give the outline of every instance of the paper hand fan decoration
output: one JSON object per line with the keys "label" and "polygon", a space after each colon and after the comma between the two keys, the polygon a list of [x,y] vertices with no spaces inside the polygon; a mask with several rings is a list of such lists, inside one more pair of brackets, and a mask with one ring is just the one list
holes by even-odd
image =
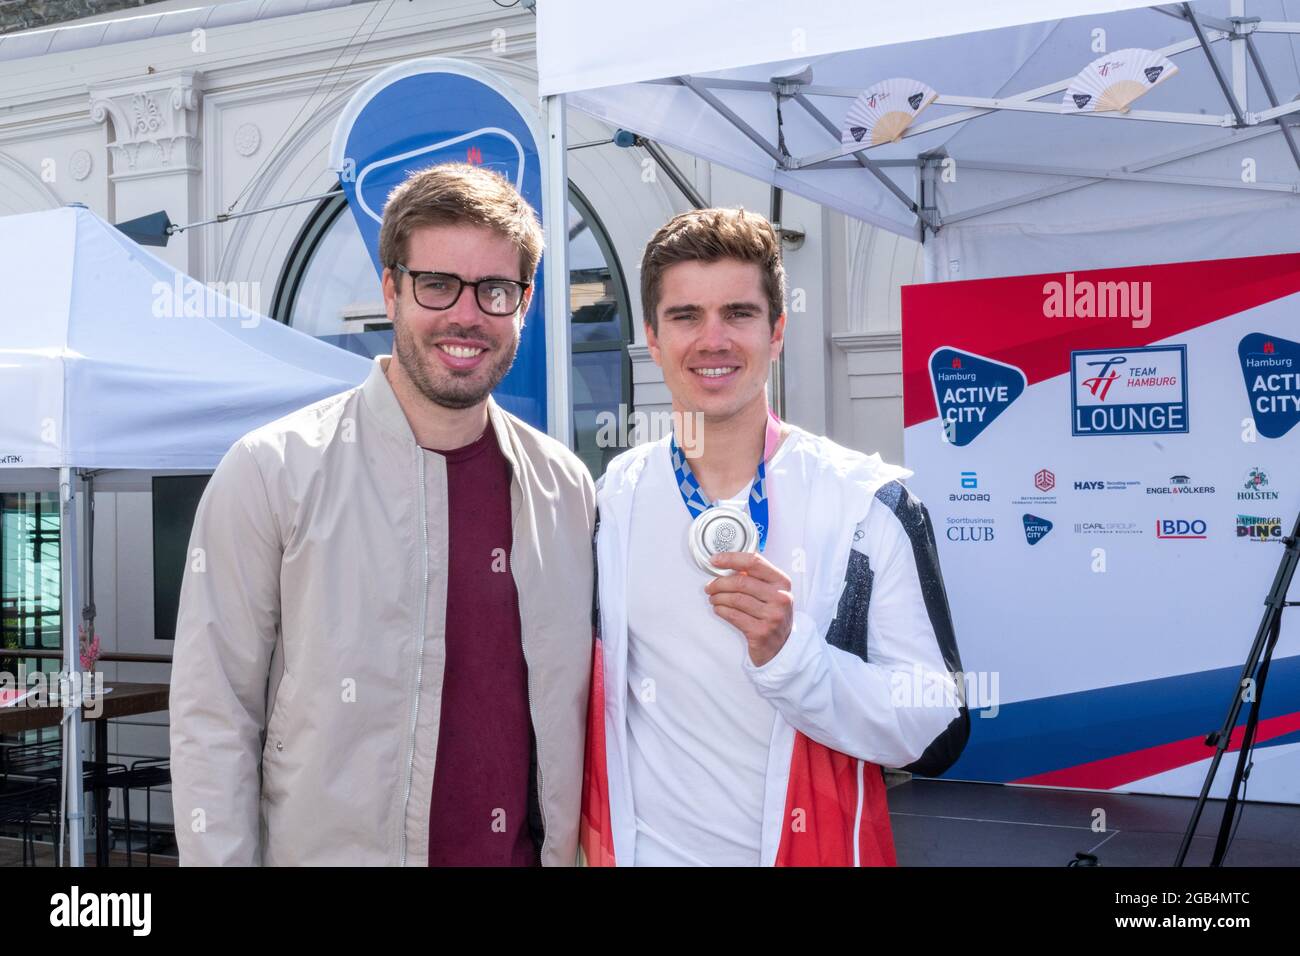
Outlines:
{"label": "paper hand fan decoration", "polygon": [[912,79],[894,78],[877,83],[866,90],[852,103],[841,131],[841,141],[845,144],[860,143],[873,146],[897,141],[920,112],[938,96],[937,92],[925,84]]}
{"label": "paper hand fan decoration", "polygon": [[1061,108],[1061,113],[1074,113],[1116,111],[1127,113],[1131,104],[1153,87],[1178,72],[1178,67],[1166,57],[1152,50],[1137,48],[1128,48],[1104,55],[1093,61],[1072,80],[1066,91]]}

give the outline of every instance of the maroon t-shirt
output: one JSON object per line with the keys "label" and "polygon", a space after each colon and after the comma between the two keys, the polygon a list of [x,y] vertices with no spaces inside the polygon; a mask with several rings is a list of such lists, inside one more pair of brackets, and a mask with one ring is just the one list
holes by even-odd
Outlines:
{"label": "maroon t-shirt", "polygon": [[490,425],[478,440],[457,450],[436,452],[447,459],[449,558],[446,611],[446,663],[441,696],[441,718],[430,812],[429,866],[537,865],[539,861],[528,823],[529,794],[533,784],[531,771],[532,731],[516,589],[509,562],[512,539],[511,471]]}

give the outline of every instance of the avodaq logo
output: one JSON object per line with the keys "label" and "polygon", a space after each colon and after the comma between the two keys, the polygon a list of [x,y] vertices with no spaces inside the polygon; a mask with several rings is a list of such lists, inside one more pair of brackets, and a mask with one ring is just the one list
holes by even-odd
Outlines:
{"label": "avodaq logo", "polygon": [[1261,333],[1250,333],[1240,340],[1238,351],[1252,414],[1258,433],[1266,438],[1275,439],[1283,437],[1300,421],[1300,343]]}
{"label": "avodaq logo", "polygon": [[929,365],[944,440],[958,446],[968,445],[977,437],[1023,393],[1027,381],[1023,372],[1017,367],[950,347],[940,347],[931,354]]}

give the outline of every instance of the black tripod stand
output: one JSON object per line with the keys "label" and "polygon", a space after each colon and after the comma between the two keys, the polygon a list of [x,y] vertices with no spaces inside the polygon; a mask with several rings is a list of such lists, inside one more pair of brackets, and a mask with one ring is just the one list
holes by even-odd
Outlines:
{"label": "black tripod stand", "polygon": [[1212,859],[1210,866],[1220,866],[1227,849],[1241,785],[1249,771],[1248,761],[1253,744],[1270,661],[1280,633],[1282,608],[1300,604],[1285,599],[1300,559],[1300,514],[1290,536],[1283,539],[1285,550],[1271,589],[1265,601],[1266,609],[1235,691],[1222,728],[1206,737],[1206,746],[1215,746],[1216,750],[1174,865],[1183,866],[1221,760],[1228,746],[1243,703],[1251,701],[1251,709],[1242,740]]}

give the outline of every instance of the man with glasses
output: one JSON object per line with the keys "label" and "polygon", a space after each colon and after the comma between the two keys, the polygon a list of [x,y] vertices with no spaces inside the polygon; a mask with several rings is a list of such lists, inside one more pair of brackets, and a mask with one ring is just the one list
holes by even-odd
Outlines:
{"label": "man with glasses", "polygon": [[171,693],[172,777],[177,837],[183,864],[568,865],[575,860],[591,648],[593,487],[585,468],[568,449],[503,411],[490,396],[514,362],[543,244],[535,213],[503,176],[473,165],[447,164],[416,172],[389,195],[380,234],[383,295],[394,332],[394,356],[379,356],[366,383],[256,430],[232,447],[213,476],[196,515],[181,595]]}

